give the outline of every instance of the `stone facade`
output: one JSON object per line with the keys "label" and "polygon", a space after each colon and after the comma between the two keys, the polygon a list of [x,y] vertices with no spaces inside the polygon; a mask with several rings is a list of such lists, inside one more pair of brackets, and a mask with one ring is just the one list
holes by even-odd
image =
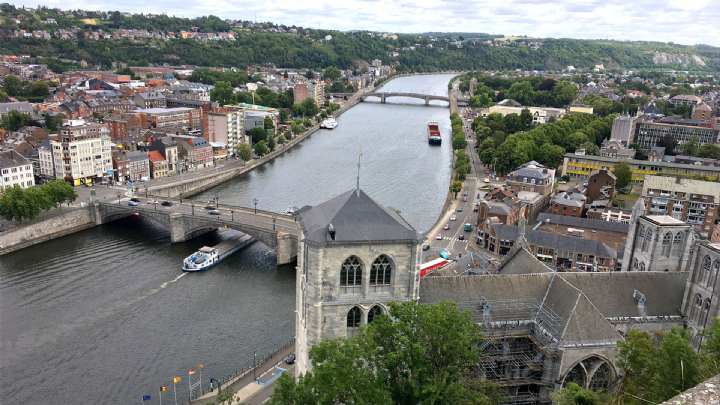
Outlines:
{"label": "stone facade", "polygon": [[697,244],[693,252],[688,268],[691,273],[687,280],[687,284],[683,304],[683,313],[686,318],[686,323],[693,336],[693,344],[698,349],[702,342],[702,331],[711,324],[713,319],[720,316],[720,300],[718,296],[720,285],[718,278],[720,274],[720,243],[715,243],[704,241]]}
{"label": "stone facade", "polygon": [[694,237],[691,226],[670,216],[644,215],[636,219],[631,225],[630,233],[627,242],[623,262],[623,271],[682,271],[689,258],[689,251]]}

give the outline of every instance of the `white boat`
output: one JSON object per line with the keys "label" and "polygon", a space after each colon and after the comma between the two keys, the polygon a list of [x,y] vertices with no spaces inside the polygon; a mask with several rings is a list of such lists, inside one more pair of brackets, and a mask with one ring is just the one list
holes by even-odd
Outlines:
{"label": "white boat", "polygon": [[333,129],[338,125],[336,120],[334,118],[330,117],[325,119],[321,122],[320,127],[326,129]]}
{"label": "white boat", "polygon": [[196,252],[184,259],[182,270],[188,272],[204,271],[220,261],[220,256],[218,250],[212,247],[204,246]]}

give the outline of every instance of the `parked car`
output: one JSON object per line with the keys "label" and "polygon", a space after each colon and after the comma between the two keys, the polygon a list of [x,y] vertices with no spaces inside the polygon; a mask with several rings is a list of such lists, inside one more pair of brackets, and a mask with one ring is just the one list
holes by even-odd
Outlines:
{"label": "parked car", "polygon": [[458,237],[458,240],[462,240],[461,241],[465,239],[464,234],[460,234]]}
{"label": "parked car", "polygon": [[284,362],[289,365],[294,364],[296,359],[296,357],[294,353],[290,353],[284,360]]}
{"label": "parked car", "polygon": [[161,205],[165,207],[169,207],[173,206],[173,203],[169,201],[163,201],[162,200]]}
{"label": "parked car", "polygon": [[442,240],[443,237],[442,234],[438,234],[436,237],[436,240]]}
{"label": "parked car", "polygon": [[453,216],[450,217],[450,221],[456,221],[457,219],[457,217],[453,215]]}
{"label": "parked car", "polygon": [[459,212],[463,212],[463,207],[461,206],[459,207],[458,207],[456,211]]}
{"label": "parked car", "polygon": [[425,251],[429,250],[430,249],[430,245],[428,244],[423,244],[422,246],[422,250]]}
{"label": "parked car", "polygon": [[447,224],[442,228],[445,230],[449,230],[450,228],[449,222],[448,224]]}
{"label": "parked car", "polygon": [[490,179],[491,178],[485,177],[483,181],[485,182],[483,183],[490,183]]}
{"label": "parked car", "polygon": [[221,214],[220,211],[219,211],[215,209],[212,209],[208,211],[208,214],[211,215],[219,216]]}

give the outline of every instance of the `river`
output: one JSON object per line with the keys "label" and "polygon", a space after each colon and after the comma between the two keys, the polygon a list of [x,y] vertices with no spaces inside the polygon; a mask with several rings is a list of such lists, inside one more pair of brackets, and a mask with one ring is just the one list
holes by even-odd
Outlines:
{"label": "river", "polygon": [[[205,382],[209,376],[219,378],[252,363],[253,351],[263,355],[289,340],[294,334],[295,273],[291,266],[276,266],[273,251],[258,243],[229,258],[210,271],[202,274],[183,274],[179,269],[181,260],[202,245],[217,242],[214,234],[171,246],[167,232],[135,218],[128,218],[0,257],[0,397],[3,403],[55,404],[60,403],[138,403],[142,394],[150,394],[156,402],[159,385],[168,385],[173,374],[184,376],[177,388],[180,402],[187,399],[187,369],[203,362]],[[320,130],[278,159],[236,179],[199,195],[197,199],[219,198],[222,203],[249,205],[257,198],[259,208],[273,210],[316,204],[356,186],[358,156],[361,152],[360,186],[381,203],[397,209],[422,233],[430,228],[441,211],[451,172],[448,108],[425,107],[420,100],[389,99],[388,104],[364,102],[340,116],[336,130]],[[387,83],[382,90],[447,95],[448,74],[397,78]],[[440,148],[426,145],[426,124],[430,119],[440,122],[445,143]],[[419,105],[392,104],[404,101]]]}

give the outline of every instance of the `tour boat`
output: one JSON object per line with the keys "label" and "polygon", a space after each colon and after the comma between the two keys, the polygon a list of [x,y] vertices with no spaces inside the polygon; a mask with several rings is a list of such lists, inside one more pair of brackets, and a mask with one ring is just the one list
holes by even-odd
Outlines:
{"label": "tour boat", "polygon": [[220,261],[220,256],[218,250],[212,247],[204,246],[196,252],[184,259],[182,270],[188,272],[202,271],[206,270]]}
{"label": "tour boat", "polygon": [[326,129],[333,129],[338,125],[336,120],[334,118],[330,117],[322,121],[320,127]]}
{"label": "tour boat", "polygon": [[430,121],[427,125],[428,137],[428,143],[431,145],[441,145],[442,140],[438,122],[434,121]]}

